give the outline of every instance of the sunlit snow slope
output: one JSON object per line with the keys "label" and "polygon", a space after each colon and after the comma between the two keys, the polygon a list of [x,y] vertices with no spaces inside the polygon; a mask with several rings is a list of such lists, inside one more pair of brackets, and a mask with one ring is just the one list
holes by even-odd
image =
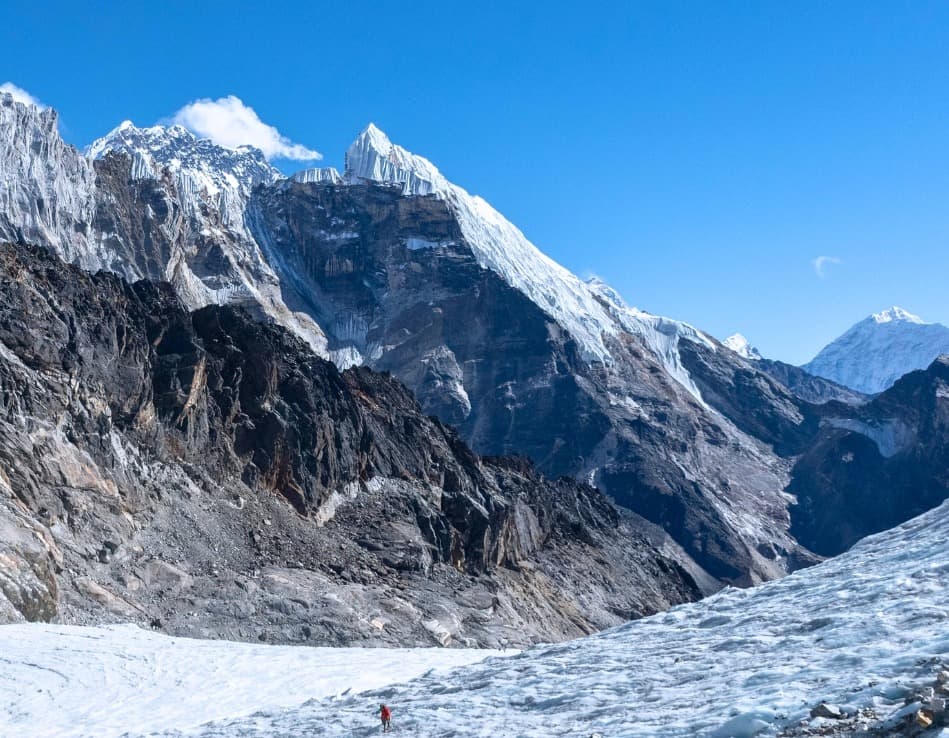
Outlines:
{"label": "sunlit snow slope", "polygon": [[378,688],[396,681],[405,681],[433,670],[470,664],[496,654],[490,650],[322,648],[253,645],[242,643],[174,638],[127,626],[89,628],[38,624],[0,626],[0,738],[63,738],[67,736],[98,738],[186,729],[212,720],[296,707],[311,699],[332,697],[347,692]]}
{"label": "sunlit snow slope", "polygon": [[902,707],[908,686],[932,681],[934,664],[949,660],[949,503],[938,509],[889,532],[867,539],[838,559],[749,591],[730,589],[695,605],[686,606],[585,639],[534,650],[510,659],[490,660],[446,675],[427,675],[408,685],[314,704],[263,720],[240,721],[208,727],[201,736],[370,735],[375,728],[370,711],[381,700],[393,705],[398,726],[414,736],[587,736],[595,731],[605,736],[740,736],[773,734],[809,715],[810,708],[827,699],[851,711],[874,704],[881,718]]}

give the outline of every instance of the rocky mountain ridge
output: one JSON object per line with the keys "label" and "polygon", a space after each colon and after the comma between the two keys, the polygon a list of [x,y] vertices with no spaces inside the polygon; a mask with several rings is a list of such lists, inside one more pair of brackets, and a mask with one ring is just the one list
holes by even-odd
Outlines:
{"label": "rocky mountain ridge", "polygon": [[547,481],[522,460],[478,458],[451,429],[421,414],[413,397],[396,380],[363,368],[341,372],[281,327],[265,325],[238,308],[209,306],[188,314],[168,285],[143,281],[131,285],[105,272],[92,276],[35,247],[0,246],[0,559],[0,616],[5,620],[136,621],[188,635],[325,643],[502,645],[572,637],[700,595],[687,558],[625,518],[596,490],[571,480]]}

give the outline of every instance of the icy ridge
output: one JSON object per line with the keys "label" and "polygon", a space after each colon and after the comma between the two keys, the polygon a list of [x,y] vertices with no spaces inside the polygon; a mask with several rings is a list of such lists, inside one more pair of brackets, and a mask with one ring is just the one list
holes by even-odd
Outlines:
{"label": "icy ridge", "polygon": [[668,318],[651,314],[629,306],[616,290],[595,276],[586,282],[588,288],[609,306],[610,312],[626,332],[640,336],[649,349],[659,358],[668,373],[697,399],[704,404],[701,394],[681,360],[679,349],[679,341],[684,339],[701,344],[714,351],[716,346],[704,333],[689,324]]}
{"label": "icy ridge", "polygon": [[346,178],[353,183],[365,180],[401,184],[406,195],[436,195],[445,199],[455,212],[463,235],[473,250],[480,265],[497,273],[513,287],[522,292],[552,317],[577,340],[585,357],[592,360],[607,361],[611,358],[601,334],[616,334],[617,326],[580,279],[537,249],[518,229],[483,199],[448,181],[431,162],[392,143],[382,131],[371,123],[357,138],[346,154]]}
{"label": "icy ridge", "polygon": [[890,387],[902,376],[911,371],[928,367],[939,355],[949,353],[949,327],[938,323],[929,323],[901,308],[895,306],[890,309],[875,313],[855,325],[820,351],[814,359],[802,367],[806,371],[868,394],[878,393]]}

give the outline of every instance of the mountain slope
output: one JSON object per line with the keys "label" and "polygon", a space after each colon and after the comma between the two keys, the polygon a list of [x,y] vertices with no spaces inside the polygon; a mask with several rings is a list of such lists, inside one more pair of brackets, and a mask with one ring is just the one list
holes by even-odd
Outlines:
{"label": "mountain slope", "polygon": [[[633,310],[601,286],[585,285],[604,315],[615,323],[615,335],[602,334],[609,362],[592,361],[564,327],[501,274],[481,266],[450,201],[434,195],[404,196],[402,184],[308,184],[286,182],[256,191],[249,210],[253,233],[279,274],[286,302],[295,310],[309,310],[327,334],[329,350],[396,375],[413,390],[425,410],[453,423],[478,452],[490,454],[522,453],[534,459],[545,473],[591,480],[622,504],[670,532],[712,576],[745,583],[777,576],[806,558],[787,535],[786,465],[727,418],[704,403],[680,356],[688,349],[715,355],[715,344],[693,327]],[[775,412],[788,414],[790,425],[804,421],[790,399]]]}
{"label": "mountain slope", "polygon": [[900,377],[913,370],[924,369],[940,354],[949,353],[949,327],[936,323],[926,323],[920,318],[898,307],[893,308],[872,315],[858,323],[819,352],[817,356],[803,367],[808,373],[827,378],[863,393],[874,394],[891,387]]}
{"label": "mountain slope", "polygon": [[911,372],[898,380],[894,386],[858,408],[833,402],[826,406],[819,434],[795,464],[789,489],[798,499],[792,509],[792,531],[798,540],[821,555],[837,555],[865,535],[890,528],[910,516],[921,513],[949,498],[949,357],[942,356],[924,370]]}
{"label": "mountain slope", "polygon": [[[383,701],[394,709],[394,729],[421,738],[451,735],[545,737],[550,735],[766,737],[943,735],[947,722],[925,734],[915,728],[914,712],[932,701],[938,671],[949,666],[947,578],[949,503],[902,526],[865,540],[839,558],[751,590],[728,589],[708,599],[568,643],[535,648],[520,654],[480,660],[456,651],[457,669],[425,673],[429,668],[449,665],[449,656],[422,651],[399,651],[393,664],[384,653],[371,656],[357,650],[319,651],[178,640],[125,630],[0,627],[0,645],[8,659],[1,677],[21,708],[6,718],[11,733],[51,735],[70,720],[98,736],[137,734],[176,736],[371,735],[379,729],[372,709]],[[813,718],[810,712],[824,701],[840,707],[842,719]],[[226,679],[229,687],[206,694],[197,680],[203,677]],[[286,678],[287,668],[304,676],[305,690]],[[194,683],[200,700],[181,688]],[[266,674],[262,685],[248,676]],[[215,720],[197,729],[196,722]]]}
{"label": "mountain slope", "polygon": [[866,395],[824,378],[813,375],[801,368],[777,360],[767,359],[741,334],[733,334],[721,343],[744,359],[754,362],[754,366],[778,381],[787,388],[797,397],[809,403],[819,404],[833,400],[855,404],[860,404],[868,399]]}
{"label": "mountain slope", "polygon": [[285,330],[258,322],[237,308],[212,306],[188,314],[167,285],[141,281],[132,286],[107,273],[91,276],[38,248],[0,246],[0,608],[0,620],[150,621],[173,633],[246,639],[339,643],[482,645],[568,638],[700,596],[682,553],[661,553],[596,490],[571,480],[547,481],[522,460],[478,458],[448,428],[422,414],[414,399],[397,380],[361,368],[342,373]]}
{"label": "mountain slope", "polygon": [[[246,308],[255,318],[283,325],[341,368],[360,365],[393,373],[416,395],[423,411],[453,425],[476,452],[489,455],[523,454],[551,477],[565,475],[594,484],[636,515],[669,534],[702,569],[697,578],[744,585],[776,577],[818,559],[791,536],[791,468],[817,435],[824,412],[763,372],[761,362],[748,362],[692,326],[633,308],[601,280],[583,282],[549,259],[487,203],[446,180],[430,162],[399,147],[371,125],[347,151],[347,171],[308,170],[292,178],[279,178],[252,148],[222,149],[179,128],[121,126],[93,146],[89,160],[62,144],[52,123],[35,109],[4,100],[5,122],[26,132],[0,139],[0,178],[25,195],[9,199],[1,224],[12,237],[26,236],[89,270],[105,268],[128,278],[168,280],[188,310],[221,304]],[[63,190],[65,210],[54,218],[33,207],[49,188]]]}

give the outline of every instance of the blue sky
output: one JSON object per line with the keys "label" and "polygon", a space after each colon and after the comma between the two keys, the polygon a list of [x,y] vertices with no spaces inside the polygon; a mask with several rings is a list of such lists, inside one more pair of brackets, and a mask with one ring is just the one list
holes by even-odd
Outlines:
{"label": "blue sky", "polygon": [[[492,202],[546,252],[582,276],[597,273],[640,308],[686,320],[720,337],[740,330],[768,356],[803,363],[828,341],[870,312],[896,303],[931,320],[949,323],[949,147],[949,4],[932,2],[681,2],[520,4],[484,2],[132,3],[107,13],[92,3],[6,1],[0,9],[1,81],[9,80],[60,111],[64,137],[81,147],[127,118],[142,126],[166,119],[192,100],[236,95],[286,138],[326,154],[323,164],[341,166],[343,152],[360,129],[373,120],[396,142],[429,158],[451,179]],[[832,256],[819,277],[812,260]],[[277,161],[287,171],[304,165]]]}

